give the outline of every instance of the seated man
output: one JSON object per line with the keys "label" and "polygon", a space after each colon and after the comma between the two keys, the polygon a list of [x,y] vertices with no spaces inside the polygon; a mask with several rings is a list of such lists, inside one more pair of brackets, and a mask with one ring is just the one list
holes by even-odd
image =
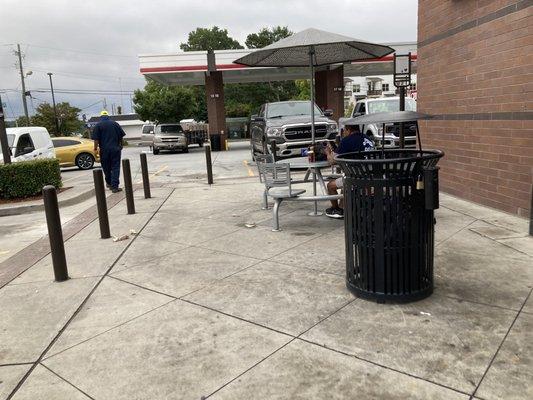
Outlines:
{"label": "seated man", "polygon": [[[335,164],[334,156],[348,153],[372,150],[374,147],[372,140],[360,131],[358,126],[346,126],[344,131],[345,135],[342,139],[337,149],[333,150],[330,144],[327,149],[328,159],[331,165]],[[339,200],[331,200],[332,207],[325,210],[326,216],[333,218],[342,219],[344,215],[344,210],[339,205]],[[343,177],[329,181],[327,186],[328,190],[328,194],[333,195],[337,194],[338,189],[342,189],[343,185]]]}

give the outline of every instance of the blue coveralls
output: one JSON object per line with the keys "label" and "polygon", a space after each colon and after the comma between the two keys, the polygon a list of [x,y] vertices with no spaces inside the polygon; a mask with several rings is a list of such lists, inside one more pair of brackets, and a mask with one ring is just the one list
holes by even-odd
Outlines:
{"label": "blue coveralls", "polygon": [[102,116],[100,121],[94,128],[92,134],[92,140],[99,140],[100,152],[100,159],[106,182],[111,188],[118,188],[119,184],[120,167],[122,144],[122,139],[126,134],[117,122],[110,120],[108,116]]}

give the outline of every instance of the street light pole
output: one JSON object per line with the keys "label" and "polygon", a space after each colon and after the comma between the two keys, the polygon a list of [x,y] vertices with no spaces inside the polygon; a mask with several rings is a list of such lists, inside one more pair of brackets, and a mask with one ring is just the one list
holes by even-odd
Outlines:
{"label": "street light pole", "polygon": [[55,120],[56,130],[56,134],[59,135],[60,134],[59,123],[56,106],[54,92],[52,80],[52,75],[54,75],[50,72],[46,73],[49,77],[51,90],[53,105]]}
{"label": "street light pole", "polygon": [[18,61],[21,80],[22,92],[22,98],[24,111],[27,123],[29,126],[29,117],[27,104],[26,95],[26,90],[24,77],[22,61],[22,56],[20,46],[20,44],[17,44],[17,50],[16,54],[18,55]]}

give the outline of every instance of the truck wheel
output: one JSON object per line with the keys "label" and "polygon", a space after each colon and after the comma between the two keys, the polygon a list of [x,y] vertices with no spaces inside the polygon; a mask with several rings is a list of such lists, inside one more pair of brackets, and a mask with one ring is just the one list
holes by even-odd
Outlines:
{"label": "truck wheel", "polygon": [[157,155],[159,154],[160,150],[155,147],[153,149],[153,155]]}

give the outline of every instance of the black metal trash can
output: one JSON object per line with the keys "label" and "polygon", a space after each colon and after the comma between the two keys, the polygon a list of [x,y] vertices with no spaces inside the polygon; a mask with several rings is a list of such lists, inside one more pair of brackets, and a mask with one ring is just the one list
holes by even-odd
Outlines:
{"label": "black metal trash can", "polygon": [[434,228],[434,209],[438,207],[438,169],[436,165],[444,153],[437,150],[422,150],[392,149],[345,154],[336,160],[344,172],[345,225],[347,286],[356,296],[381,302],[406,302],[418,300],[429,296],[433,290]]}
{"label": "black metal trash can", "polygon": [[222,149],[221,145],[222,147],[221,135],[219,134],[212,134],[214,135],[210,135],[211,146],[211,150],[214,151],[221,151]]}

